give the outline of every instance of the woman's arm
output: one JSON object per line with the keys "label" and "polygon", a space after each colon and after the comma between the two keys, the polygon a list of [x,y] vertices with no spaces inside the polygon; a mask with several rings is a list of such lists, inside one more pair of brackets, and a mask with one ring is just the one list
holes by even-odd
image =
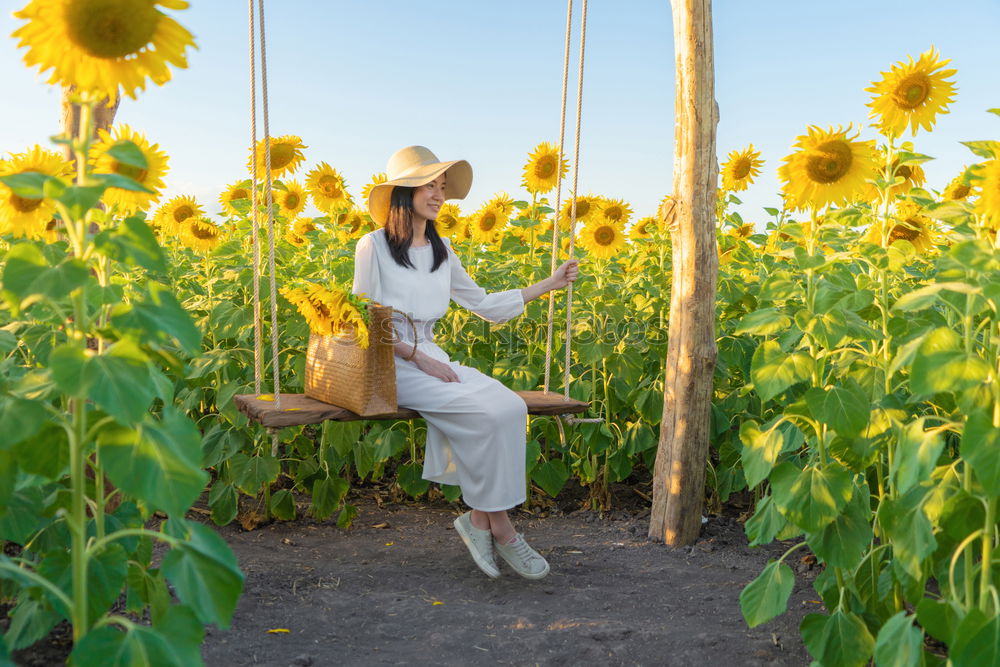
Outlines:
{"label": "woman's arm", "polygon": [[521,290],[522,297],[525,303],[530,301],[550,291],[563,288],[577,279],[578,275],[578,260],[574,259],[564,263],[550,276]]}

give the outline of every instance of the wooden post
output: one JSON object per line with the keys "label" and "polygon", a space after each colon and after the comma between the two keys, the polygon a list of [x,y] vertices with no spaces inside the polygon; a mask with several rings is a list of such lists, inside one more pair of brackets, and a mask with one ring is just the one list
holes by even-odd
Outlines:
{"label": "wooden post", "polygon": [[700,531],[709,440],[713,376],[717,352],[715,341],[715,302],[718,263],[715,212],[718,167],[716,159],[716,128],[719,116],[715,102],[711,0],[672,0],[676,66],[674,187],[673,262],[663,412],[658,450],[654,469],[653,498],[649,537],[672,546],[694,543]]}
{"label": "wooden post", "polygon": [[[73,90],[69,88],[63,88],[61,100],[61,115],[63,135],[67,137],[77,137],[79,133],[80,115],[80,106],[71,102]],[[100,103],[95,105],[94,112],[94,138],[99,130],[109,130],[112,125],[121,100],[118,95],[112,104],[109,99],[105,99]],[[72,161],[75,157],[70,146],[63,144],[63,151],[66,159]]]}

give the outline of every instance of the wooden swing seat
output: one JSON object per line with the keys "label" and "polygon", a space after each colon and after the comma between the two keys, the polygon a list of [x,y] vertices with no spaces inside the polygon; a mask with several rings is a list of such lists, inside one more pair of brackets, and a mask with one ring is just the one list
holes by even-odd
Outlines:
{"label": "wooden swing seat", "polygon": [[[320,423],[324,421],[387,420],[412,419],[421,417],[415,410],[400,409],[393,413],[381,415],[364,417],[341,407],[309,398],[302,394],[281,394],[281,408],[278,409],[274,400],[261,400],[258,394],[235,395],[233,400],[238,409],[250,419],[268,428],[276,428]],[[589,409],[589,402],[565,398],[562,394],[540,391],[517,391],[518,395],[525,401],[529,414],[553,416],[567,414],[579,414]]]}

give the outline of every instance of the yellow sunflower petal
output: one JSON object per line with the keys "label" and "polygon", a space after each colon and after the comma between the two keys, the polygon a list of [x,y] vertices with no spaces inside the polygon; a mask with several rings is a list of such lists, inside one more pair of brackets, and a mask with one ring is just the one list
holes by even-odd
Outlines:
{"label": "yellow sunflower petal", "polygon": [[585,224],[581,230],[578,242],[592,255],[597,258],[606,259],[613,257],[626,248],[625,232],[619,225],[604,220]]}
{"label": "yellow sunflower petal", "polygon": [[[119,211],[126,214],[145,209],[159,198],[159,193],[165,186],[163,179],[168,171],[168,156],[155,144],[150,144],[143,134],[134,131],[127,125],[115,126],[111,133],[104,130],[99,130],[98,141],[91,147],[90,160],[96,173],[118,174],[133,179],[154,192],[150,193],[113,188],[106,190],[102,198],[108,206],[117,206]],[[123,142],[132,142],[139,149],[146,161],[146,167],[142,168],[122,163],[110,155],[108,151]]]}
{"label": "yellow sunflower petal", "polygon": [[528,191],[535,194],[544,194],[555,188],[559,177],[566,174],[568,167],[565,158],[560,165],[558,147],[542,141],[530,155],[528,161],[524,168],[524,184]]}
{"label": "yellow sunflower petal", "polygon": [[331,214],[350,207],[352,203],[343,176],[335,169],[325,162],[321,162],[306,174],[306,188],[313,199],[314,204],[322,211]]}
{"label": "yellow sunflower petal", "polygon": [[858,135],[848,136],[852,129],[850,124],[846,130],[841,128],[825,130],[816,126],[809,126],[807,135],[799,136],[794,146],[797,150],[786,158],[777,173],[783,182],[783,195],[791,208],[823,207],[829,204],[843,204],[854,200],[864,192],[866,181],[872,179],[875,172],[874,141],[853,141]]}
{"label": "yellow sunflower petal", "polygon": [[190,217],[180,225],[180,237],[183,244],[191,249],[201,252],[208,252],[217,247],[222,240],[223,232],[221,228],[204,218]]}
{"label": "yellow sunflower petal", "polygon": [[[48,223],[56,212],[55,204],[50,199],[40,198],[29,198],[18,195],[5,185],[0,182],[0,233],[9,233],[18,237],[38,238],[42,236]],[[9,160],[0,160],[0,175],[5,176],[20,174],[37,173],[57,177],[64,177],[71,173],[72,167],[61,154],[48,150],[36,145],[26,152],[12,155]]]}
{"label": "yellow sunflower petal", "polygon": [[889,72],[882,72],[883,78],[865,90],[874,94],[872,101],[867,104],[871,109],[869,116],[875,119],[883,133],[898,136],[909,127],[914,136],[919,128],[931,129],[938,114],[948,113],[948,104],[954,100],[955,83],[947,79],[957,72],[953,69],[942,69],[950,60],[940,61],[936,48],[932,47],[914,62],[911,55],[906,63],[898,62],[892,66]]}
{"label": "yellow sunflower petal", "polygon": [[764,162],[760,158],[760,154],[752,144],[742,151],[732,151],[729,155],[727,161],[721,166],[722,188],[729,191],[744,191],[752,184]]}
{"label": "yellow sunflower petal", "polygon": [[[300,137],[293,135],[285,135],[278,137],[270,137],[270,162],[272,178],[277,178],[287,173],[293,173],[305,158],[302,149],[308,148],[302,142]],[[248,170],[253,168],[253,156],[255,152],[257,157],[257,172],[259,177],[264,178],[266,167],[266,156],[264,140],[257,141],[256,150],[251,152],[248,162]]]}

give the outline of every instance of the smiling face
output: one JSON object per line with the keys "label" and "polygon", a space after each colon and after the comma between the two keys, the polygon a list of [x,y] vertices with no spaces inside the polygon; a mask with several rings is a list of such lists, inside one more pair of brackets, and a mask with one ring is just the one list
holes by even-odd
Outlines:
{"label": "smiling face", "polygon": [[445,200],[445,192],[446,176],[443,174],[433,181],[414,189],[413,200],[414,215],[427,220],[435,220]]}

